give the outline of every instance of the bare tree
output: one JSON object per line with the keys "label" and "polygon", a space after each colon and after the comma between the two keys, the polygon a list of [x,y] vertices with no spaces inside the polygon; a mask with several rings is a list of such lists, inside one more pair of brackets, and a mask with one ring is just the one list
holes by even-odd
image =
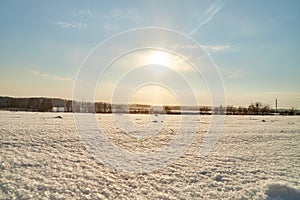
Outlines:
{"label": "bare tree", "polygon": [[69,99],[66,103],[67,112],[72,112],[73,111],[72,106],[73,102],[70,100]]}
{"label": "bare tree", "polygon": [[210,110],[210,108],[206,106],[203,106],[199,108],[200,114],[208,114]]}
{"label": "bare tree", "polygon": [[40,102],[38,98],[30,98],[28,102],[28,108],[31,110],[36,110],[36,112],[39,108],[40,104]]}
{"label": "bare tree", "polygon": [[47,112],[51,111],[53,107],[52,100],[48,98],[44,99],[43,99],[39,107],[39,110],[42,111]]}

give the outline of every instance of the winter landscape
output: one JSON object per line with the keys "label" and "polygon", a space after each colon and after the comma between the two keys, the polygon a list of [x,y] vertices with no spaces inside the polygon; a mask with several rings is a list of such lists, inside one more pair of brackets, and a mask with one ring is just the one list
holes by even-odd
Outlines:
{"label": "winter landscape", "polygon": [[31,0],[21,1],[1,1],[0,15],[0,200],[23,199],[63,200],[108,199],[215,200],[300,200],[300,47],[300,0],[277,1],[271,0],[253,0],[249,1],[231,0],[137,0],[43,1]]}
{"label": "winter landscape", "polygon": [[[212,116],[188,115],[192,126],[200,127],[192,144],[183,155],[165,167],[151,172],[133,173],[115,169],[95,158],[86,148],[76,130],[72,113],[59,113],[48,113],[16,112],[0,111],[0,171],[0,199],[300,199],[300,116],[226,116],[224,127],[217,143],[208,156],[202,158],[198,157],[199,147],[204,134],[208,129]],[[162,123],[163,126],[160,133],[151,137],[136,139],[119,129],[112,114],[96,114],[95,116],[108,138],[121,148],[131,152],[141,153],[148,152],[161,147],[171,141],[180,120],[180,115],[158,116],[159,121],[154,121],[146,115],[130,115],[131,120],[138,125],[147,126],[152,123]]]}

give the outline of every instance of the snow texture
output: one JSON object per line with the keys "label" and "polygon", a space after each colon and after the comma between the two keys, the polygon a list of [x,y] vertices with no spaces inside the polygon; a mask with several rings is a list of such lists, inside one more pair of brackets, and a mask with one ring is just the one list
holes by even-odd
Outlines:
{"label": "snow texture", "polygon": [[[170,164],[158,170],[147,173],[130,173],[118,170],[103,162],[90,153],[77,133],[72,113],[60,113],[61,118],[57,118],[57,113],[33,113],[0,111],[0,199],[267,199],[300,199],[300,116],[287,117],[277,116],[227,116],[222,134],[211,152],[204,158],[198,156],[201,148],[203,137],[210,125],[211,116],[190,116],[191,126],[200,126],[193,142],[183,155]],[[155,121],[142,115],[131,115],[132,120],[143,127],[148,123],[165,123],[161,131],[147,138],[135,137],[136,133],[128,134],[119,128],[111,114],[104,115],[96,114],[95,116],[111,141],[119,147],[129,152],[140,153],[150,152],[162,147],[170,142],[175,135],[179,125],[180,116],[168,116]]]}

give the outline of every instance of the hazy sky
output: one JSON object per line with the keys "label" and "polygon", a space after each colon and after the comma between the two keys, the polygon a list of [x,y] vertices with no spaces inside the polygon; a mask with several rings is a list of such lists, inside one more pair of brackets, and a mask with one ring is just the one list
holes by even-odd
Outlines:
{"label": "hazy sky", "polygon": [[[102,41],[119,32],[135,28],[148,27],[160,27],[172,29],[187,34],[199,43],[208,53],[220,71],[223,79],[228,104],[235,105],[246,105],[255,101],[260,101],[274,106],[275,98],[278,98],[279,107],[289,108],[293,107],[300,108],[300,36],[300,2],[296,0],[279,1],[275,0],[257,1],[249,1],[229,0],[225,1],[197,0],[191,1],[142,0],[98,1],[94,0],[78,1],[12,1],[1,1],[0,15],[0,95],[21,97],[28,96],[44,96],[68,98],[72,98],[73,85],[78,69],[91,50]],[[171,59],[167,59],[152,52],[145,52],[140,56],[154,64],[163,64],[168,65]],[[147,85],[130,98],[139,101],[139,94],[147,102],[152,102],[151,88]],[[113,82],[107,75],[105,84],[110,85],[102,90],[96,95],[99,100],[109,100],[109,87],[114,87]],[[135,62],[137,54],[131,56],[130,65],[139,65]],[[201,104],[209,104],[207,97],[203,94]],[[163,94],[172,98],[172,92],[168,91]],[[201,97],[201,83],[197,96]],[[126,58],[123,58],[124,62],[117,66],[126,65]],[[155,63],[155,59],[159,59],[163,63]],[[118,74],[116,70],[110,74]],[[169,70],[164,68],[165,74]],[[152,89],[158,88],[157,84]]]}

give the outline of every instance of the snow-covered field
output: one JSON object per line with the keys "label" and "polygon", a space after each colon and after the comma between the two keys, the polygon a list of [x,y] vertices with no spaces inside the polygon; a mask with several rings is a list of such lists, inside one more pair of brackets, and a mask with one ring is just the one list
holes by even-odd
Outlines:
{"label": "snow-covered field", "polygon": [[[161,169],[151,172],[133,173],[117,170],[94,157],[87,149],[76,132],[73,115],[69,113],[33,113],[0,111],[0,199],[300,199],[300,116],[285,117],[279,116],[227,116],[223,131],[217,143],[209,155],[204,158],[198,157],[199,147],[210,122],[210,116],[189,116],[193,126],[199,126],[193,143],[184,155]],[[96,118],[110,140],[119,147],[129,152],[146,153],[160,148],[168,144],[176,132],[180,123],[180,116],[169,116],[155,121],[144,115],[130,115],[133,122],[142,127],[154,122],[156,127],[163,125],[161,132],[146,138],[137,138],[127,134],[116,126],[115,120],[112,115],[97,115]],[[63,118],[54,118],[58,115]]]}

